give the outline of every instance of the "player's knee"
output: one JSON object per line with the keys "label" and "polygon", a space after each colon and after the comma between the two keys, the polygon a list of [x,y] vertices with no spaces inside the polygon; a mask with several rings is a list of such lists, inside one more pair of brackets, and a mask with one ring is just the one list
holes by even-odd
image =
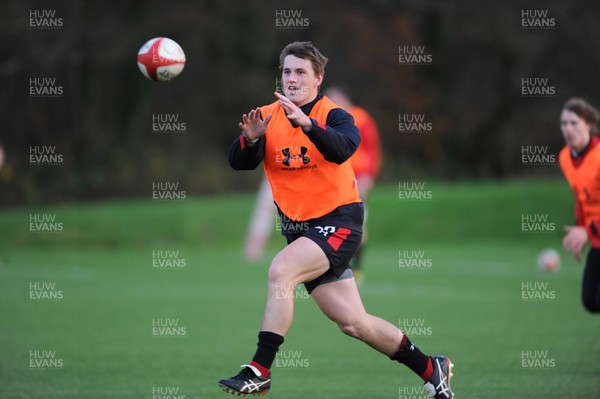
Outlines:
{"label": "player's knee", "polygon": [[358,331],[353,324],[346,324],[338,323],[338,326],[343,333],[349,336],[353,337],[358,338]]}
{"label": "player's knee", "polygon": [[337,321],[337,325],[343,333],[352,337],[359,339],[363,337],[366,326],[364,322],[358,317],[354,317],[350,318],[347,318],[343,320]]}
{"label": "player's knee", "polygon": [[271,264],[268,273],[268,278],[269,284],[281,284],[289,282],[290,278],[288,271],[287,273],[288,268],[286,264],[281,259],[275,258]]}

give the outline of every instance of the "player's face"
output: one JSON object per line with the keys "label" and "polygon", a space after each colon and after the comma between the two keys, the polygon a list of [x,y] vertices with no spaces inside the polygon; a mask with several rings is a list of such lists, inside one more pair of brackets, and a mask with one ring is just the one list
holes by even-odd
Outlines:
{"label": "player's face", "polygon": [[311,63],[309,60],[296,57],[297,56],[289,55],[285,57],[282,68],[283,94],[299,107],[310,102],[317,96],[319,87],[322,81],[323,76],[317,76],[314,71]]}
{"label": "player's face", "polygon": [[574,151],[582,151],[588,143],[590,138],[591,125],[587,123],[575,113],[569,110],[563,110],[561,113],[560,122],[562,134],[566,142]]}

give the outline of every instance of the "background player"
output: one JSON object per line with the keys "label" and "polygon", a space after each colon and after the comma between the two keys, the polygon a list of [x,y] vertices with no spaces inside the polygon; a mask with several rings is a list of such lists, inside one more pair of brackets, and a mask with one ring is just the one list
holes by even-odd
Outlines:
{"label": "background player", "polygon": [[357,253],[352,259],[351,264],[354,276],[358,283],[364,281],[364,273],[362,267],[362,257],[364,253],[364,248],[368,238],[367,226],[368,210],[366,204],[369,192],[373,187],[380,170],[381,162],[381,150],[379,133],[377,125],[375,121],[372,117],[365,109],[354,104],[353,103],[347,89],[339,84],[328,88],[325,92],[325,95],[338,105],[347,111],[353,116],[355,124],[359,131],[361,138],[361,142],[355,153],[351,156],[350,161],[356,177],[361,198],[365,206],[365,214],[363,226],[363,235],[361,245]]}
{"label": "background player", "polygon": [[596,135],[598,130],[597,122],[600,118],[600,114],[597,109],[581,98],[571,98],[564,104],[560,117],[560,127],[567,145],[560,151],[559,158],[560,166],[575,195],[575,207],[576,225],[565,227],[566,234],[563,240],[564,249],[573,254],[578,262],[581,258],[586,241],[591,241],[591,248],[588,254],[583,276],[582,293],[583,306],[592,313],[600,313],[600,181],[598,177],[600,170],[600,141]]}
{"label": "background player", "polygon": [[273,230],[276,212],[276,208],[274,204],[270,186],[266,176],[263,175],[256,198],[254,208],[249,223],[244,246],[244,255],[247,260],[253,262],[261,260],[264,254],[264,251]]}

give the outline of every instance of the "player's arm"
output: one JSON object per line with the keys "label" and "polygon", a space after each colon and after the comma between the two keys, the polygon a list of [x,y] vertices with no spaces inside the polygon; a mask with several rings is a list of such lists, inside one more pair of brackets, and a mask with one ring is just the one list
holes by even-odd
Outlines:
{"label": "player's arm", "polygon": [[275,96],[279,99],[279,103],[284,109],[288,118],[293,124],[301,127],[303,131],[323,155],[326,160],[338,164],[342,163],[349,159],[359,146],[360,142],[360,135],[357,127],[355,126],[353,117],[347,112],[341,109],[334,109],[330,111],[327,118],[326,126],[309,117],[297,106],[293,102],[275,91]]}
{"label": "player's arm", "polygon": [[271,119],[272,115],[270,114],[263,120],[261,116],[260,109],[257,108],[242,116],[242,121],[238,124],[243,133],[235,140],[230,149],[229,154],[229,162],[232,168],[236,170],[251,170],[256,168],[262,161],[264,157],[265,137],[266,130]]}
{"label": "player's arm", "polygon": [[563,239],[563,246],[565,250],[572,253],[578,262],[581,258],[584,247],[589,238],[593,243],[596,240],[600,239],[600,236],[598,236],[594,226],[595,222],[593,222],[587,227],[584,222],[583,208],[580,201],[576,196],[575,212],[576,224],[573,226],[565,226],[566,234]]}
{"label": "player's arm", "polygon": [[598,247],[600,244],[600,218],[591,221],[587,226],[582,223],[582,227],[584,227],[586,231],[588,240],[590,241],[593,247]]}
{"label": "player's arm", "polygon": [[575,199],[575,225],[580,226],[584,226],[584,218],[583,207],[580,200],[578,199],[577,194],[575,194],[576,198]]}
{"label": "player's arm", "polygon": [[303,130],[304,132],[322,154],[326,160],[338,164],[342,163],[349,159],[359,146],[361,141],[360,133],[354,123],[353,117],[343,109],[338,108],[330,111],[325,125],[311,118],[312,125],[309,131]]}
{"label": "player's arm", "polygon": [[587,235],[587,238],[593,245],[600,244],[600,218],[593,220],[588,224],[586,225],[583,211],[583,207],[580,201],[577,198],[575,205],[575,223],[577,227],[584,228]]}
{"label": "player's arm", "polygon": [[364,125],[360,128],[361,138],[361,145],[365,148],[370,160],[371,160],[369,174],[374,179],[378,176],[381,164],[381,147],[377,125],[374,120],[370,115],[367,115]]}
{"label": "player's arm", "polygon": [[263,137],[254,143],[249,142],[242,134],[234,141],[229,151],[229,165],[235,170],[254,170],[262,162],[264,155],[264,148],[265,138]]}

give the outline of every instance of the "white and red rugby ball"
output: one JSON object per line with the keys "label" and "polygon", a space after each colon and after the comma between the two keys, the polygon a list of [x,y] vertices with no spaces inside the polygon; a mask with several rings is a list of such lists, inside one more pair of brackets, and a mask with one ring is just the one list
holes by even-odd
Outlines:
{"label": "white and red rugby ball", "polygon": [[146,42],[140,49],[138,53],[137,62],[139,68],[146,77],[154,81],[163,82],[171,80],[180,74],[184,69],[186,62],[186,58],[183,50],[179,44],[171,39],[164,37],[157,37]]}

